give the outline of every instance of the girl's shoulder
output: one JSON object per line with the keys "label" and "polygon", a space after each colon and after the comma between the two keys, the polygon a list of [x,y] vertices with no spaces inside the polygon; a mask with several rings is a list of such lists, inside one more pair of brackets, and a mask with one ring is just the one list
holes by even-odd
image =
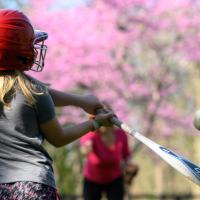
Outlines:
{"label": "girl's shoulder", "polygon": [[48,85],[31,76],[26,74],[25,75],[27,80],[25,80],[29,82],[30,85],[31,83],[31,87],[35,92],[40,93],[47,93],[48,91]]}

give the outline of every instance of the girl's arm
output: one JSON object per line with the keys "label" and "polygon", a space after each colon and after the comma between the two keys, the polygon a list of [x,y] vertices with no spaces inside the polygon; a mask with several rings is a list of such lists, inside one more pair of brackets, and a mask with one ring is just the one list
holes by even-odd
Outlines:
{"label": "girl's arm", "polygon": [[[81,95],[64,92],[59,91],[52,88],[48,87],[48,90],[50,95],[54,102],[54,105],[58,107],[69,106],[69,105],[79,107],[83,109],[85,111],[90,114],[96,114],[96,111],[99,109],[103,108],[103,106],[102,104],[96,96],[90,94],[86,95]],[[25,74],[27,77],[37,82],[42,85],[48,85],[44,83],[27,74]]]}
{"label": "girl's arm", "polygon": [[[92,119],[86,121],[82,123],[64,128],[61,126],[56,118],[51,119],[53,120],[49,120],[49,121],[42,124],[40,124],[40,128],[44,136],[47,140],[50,143],[56,147],[60,147],[72,142],[90,131],[92,131],[94,130],[96,126],[94,126],[94,120]],[[106,126],[110,126],[112,125],[109,119],[113,116],[113,113],[111,112],[107,113],[101,114],[96,115],[95,120],[98,125]]]}
{"label": "girl's arm", "polygon": [[102,104],[96,96],[89,94],[91,95],[83,95],[68,93],[63,92],[53,89],[52,90],[50,87],[49,92],[54,102],[55,106],[61,107],[62,106],[70,106],[68,105],[79,107],[81,108],[88,113],[93,114],[95,114],[96,110],[102,108],[103,108],[103,106]]}

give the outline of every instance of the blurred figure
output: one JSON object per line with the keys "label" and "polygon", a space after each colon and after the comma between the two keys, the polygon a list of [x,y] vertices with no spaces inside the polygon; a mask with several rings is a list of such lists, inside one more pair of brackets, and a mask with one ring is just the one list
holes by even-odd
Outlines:
{"label": "blurred figure", "polygon": [[[84,174],[83,192],[84,200],[100,200],[103,194],[105,194],[108,200],[123,200],[125,192],[125,183],[130,184],[134,176],[137,174],[138,168],[137,166],[130,163],[130,151],[126,134],[120,129],[113,127],[106,127],[102,126],[99,130],[90,132],[82,137],[81,137],[80,141],[81,149],[82,154],[84,155],[86,159],[84,165],[84,169],[83,176]],[[107,105],[105,105],[107,110],[111,108]],[[124,173],[126,174],[124,177]]]}

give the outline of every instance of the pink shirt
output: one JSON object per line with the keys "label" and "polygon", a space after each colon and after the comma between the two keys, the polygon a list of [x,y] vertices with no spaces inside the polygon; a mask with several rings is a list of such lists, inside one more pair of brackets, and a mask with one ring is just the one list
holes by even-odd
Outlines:
{"label": "pink shirt", "polygon": [[127,159],[130,155],[130,153],[128,145],[127,137],[124,132],[120,129],[116,129],[115,132],[116,136],[116,140],[114,144],[110,147],[106,146],[103,142],[100,135],[99,134],[94,132],[90,132],[82,137],[81,136],[80,143],[82,145],[89,140],[92,141],[92,145],[93,151],[88,154],[86,160],[86,162],[84,166],[84,176],[88,179],[97,183],[98,183],[102,184],[111,182],[115,179],[121,176],[122,174],[121,162]]}

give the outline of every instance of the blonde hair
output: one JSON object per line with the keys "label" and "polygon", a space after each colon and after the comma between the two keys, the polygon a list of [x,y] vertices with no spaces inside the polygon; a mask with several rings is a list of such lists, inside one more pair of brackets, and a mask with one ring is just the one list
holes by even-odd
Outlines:
{"label": "blonde hair", "polygon": [[44,93],[45,89],[44,91],[38,89],[37,85],[30,80],[27,75],[26,76],[23,72],[19,71],[15,70],[17,71],[4,72],[0,72],[0,104],[1,102],[4,106],[9,107],[11,106],[11,100],[13,99],[15,92],[16,89],[22,90],[21,91],[25,97],[27,102],[29,105],[33,105],[36,101],[34,94],[36,95],[40,95]]}

